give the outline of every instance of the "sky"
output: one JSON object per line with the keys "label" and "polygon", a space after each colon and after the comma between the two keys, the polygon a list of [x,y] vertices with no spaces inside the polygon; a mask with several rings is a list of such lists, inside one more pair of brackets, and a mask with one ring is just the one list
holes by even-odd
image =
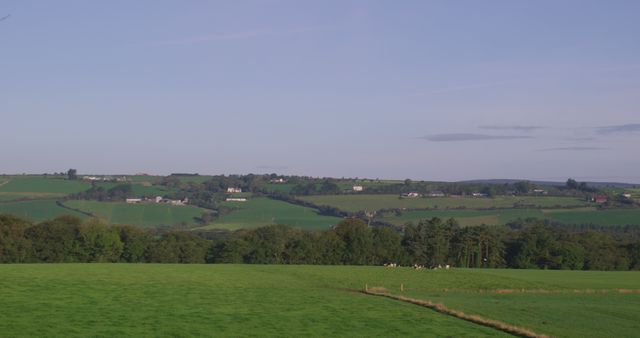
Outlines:
{"label": "sky", "polygon": [[327,1],[141,1],[40,1],[0,0],[0,173],[45,173],[77,168],[80,173],[149,173],[196,172],[202,174],[276,173],[315,176],[440,180],[506,178],[640,182],[640,1],[543,0],[539,1]]}

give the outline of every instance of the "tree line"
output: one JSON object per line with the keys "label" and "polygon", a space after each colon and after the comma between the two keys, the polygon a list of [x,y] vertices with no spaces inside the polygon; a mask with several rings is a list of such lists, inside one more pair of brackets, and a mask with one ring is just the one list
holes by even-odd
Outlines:
{"label": "tree line", "polygon": [[413,225],[408,225],[400,232],[390,227],[370,227],[360,220],[350,218],[325,231],[306,231],[286,225],[274,225],[231,232],[198,232],[186,230],[172,230],[144,229],[132,226],[111,226],[95,219],[84,221],[74,217],[66,216],[35,224],[11,215],[0,215],[0,263],[116,262],[137,263],[233,263],[268,264],[376,265],[395,263],[408,266],[416,264],[431,267],[448,265],[469,268],[522,268],[592,270],[640,270],[640,241],[637,236],[618,238],[604,232],[594,231],[568,231],[536,221],[525,222],[516,228],[497,226],[459,227],[455,220],[428,219]]}

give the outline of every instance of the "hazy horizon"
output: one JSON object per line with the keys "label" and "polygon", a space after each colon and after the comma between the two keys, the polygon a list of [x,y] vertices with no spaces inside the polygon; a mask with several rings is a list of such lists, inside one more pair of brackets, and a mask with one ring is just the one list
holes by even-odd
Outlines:
{"label": "hazy horizon", "polygon": [[640,20],[640,1],[539,1],[533,2],[475,1],[331,1],[315,2],[277,1],[191,2],[112,1],[103,3],[78,1],[30,2],[10,0],[0,3],[0,123],[0,173],[42,173],[77,168],[80,173],[147,173],[165,175],[176,171],[209,174],[275,173],[329,177],[356,177],[442,181],[503,178],[562,181],[570,177],[578,180],[640,183],[638,147],[640,140]]}

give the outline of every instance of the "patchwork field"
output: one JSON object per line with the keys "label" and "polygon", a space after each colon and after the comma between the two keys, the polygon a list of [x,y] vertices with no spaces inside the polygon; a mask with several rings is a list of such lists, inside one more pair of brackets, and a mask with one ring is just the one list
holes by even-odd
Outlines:
{"label": "patchwork field", "polygon": [[164,204],[132,204],[112,202],[103,202],[83,200],[64,201],[64,205],[74,209],[78,209],[91,214],[111,224],[131,224],[141,226],[173,225],[183,223],[192,226],[196,224],[195,218],[200,217],[207,210],[192,206],[175,206]]}
{"label": "patchwork field", "polygon": [[326,229],[342,220],[339,218],[320,215],[313,209],[296,205],[281,201],[265,198],[251,198],[245,202],[224,202],[224,205],[230,207],[237,209],[215,222],[209,227],[233,229],[244,228],[250,228],[273,224],[284,224],[291,225],[310,230],[322,229]]}
{"label": "patchwork field", "polygon": [[528,206],[539,208],[564,207],[576,207],[590,204],[583,199],[568,197],[500,196],[493,198],[474,198],[470,197],[460,198],[449,197],[435,198],[401,198],[397,195],[379,195],[351,194],[349,195],[335,195],[301,196],[300,199],[311,202],[317,205],[325,205],[335,207],[346,211],[355,212],[364,210],[371,211],[392,208],[436,208],[440,209],[453,208],[466,208],[473,209],[496,208],[510,208],[515,205]]}
{"label": "patchwork field", "polygon": [[57,205],[55,200],[34,200],[32,201],[10,202],[4,202],[0,203],[0,213],[7,213],[30,220],[34,222],[40,222],[60,216],[65,215],[71,215],[82,218],[87,217],[80,213],[63,208]]}
{"label": "patchwork field", "polygon": [[24,199],[32,199],[55,198],[82,191],[90,188],[90,184],[82,181],[71,181],[58,177],[30,176],[6,176],[0,178],[0,201]]}
{"label": "patchwork field", "polygon": [[0,332],[8,336],[231,336],[294,336],[389,337],[394,336],[447,337],[492,337],[509,336],[503,332],[407,303],[360,293],[365,283],[372,287],[385,287],[390,293],[440,302],[450,308],[523,327],[541,334],[566,337],[637,337],[640,314],[639,272],[587,272],[528,270],[416,270],[405,268],[390,269],[381,267],[324,266],[217,265],[71,264],[67,265],[0,265],[0,287],[3,291],[0,309]]}

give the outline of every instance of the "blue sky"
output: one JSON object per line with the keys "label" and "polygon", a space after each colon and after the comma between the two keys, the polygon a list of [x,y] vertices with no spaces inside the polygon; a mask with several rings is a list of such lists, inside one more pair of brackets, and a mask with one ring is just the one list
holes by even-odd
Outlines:
{"label": "blue sky", "polygon": [[77,168],[82,173],[193,172],[216,174],[272,172],[318,176],[451,180],[499,178],[610,180],[640,183],[640,42],[639,1],[103,1],[31,1],[5,0],[0,3],[0,28],[0,173],[42,173]]}

